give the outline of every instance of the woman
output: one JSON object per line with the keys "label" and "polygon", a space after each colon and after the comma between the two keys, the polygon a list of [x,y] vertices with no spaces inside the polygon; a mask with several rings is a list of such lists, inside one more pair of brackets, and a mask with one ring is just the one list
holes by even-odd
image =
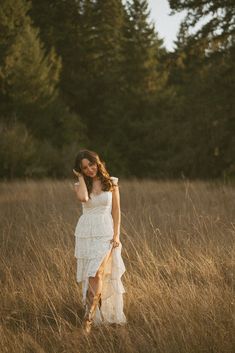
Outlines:
{"label": "woman", "polygon": [[125,266],[121,256],[120,227],[120,197],[117,177],[110,177],[105,167],[104,162],[101,161],[97,153],[89,150],[81,150],[76,157],[75,164],[73,171],[78,178],[78,182],[75,183],[75,191],[78,198],[81,201],[83,213],[79,219],[75,231],[75,256],[77,259],[77,282],[82,282],[83,302],[85,309],[85,314],[83,320],[83,327],[86,333],[90,333],[92,322],[97,324],[104,323],[117,323],[122,324],[126,323],[126,318],[123,312],[123,294],[125,290],[122,284],[121,277],[125,270]]}

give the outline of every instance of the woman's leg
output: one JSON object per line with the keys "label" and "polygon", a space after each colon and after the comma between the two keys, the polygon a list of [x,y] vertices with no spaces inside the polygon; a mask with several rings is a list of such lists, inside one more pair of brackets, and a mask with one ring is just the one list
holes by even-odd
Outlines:
{"label": "woman's leg", "polygon": [[89,277],[89,284],[87,294],[87,303],[86,312],[84,318],[84,323],[85,333],[89,333],[91,329],[91,326],[97,305],[101,304],[101,294],[103,282],[103,275],[105,267],[110,256],[113,248],[112,248],[105,257],[96,273],[95,277]]}
{"label": "woman's leg", "polygon": [[112,248],[105,257],[96,273],[95,277],[89,277],[89,285],[92,295],[97,295],[95,294],[101,293],[102,289],[103,281],[103,276],[105,267],[108,261],[111,254],[113,248]]}

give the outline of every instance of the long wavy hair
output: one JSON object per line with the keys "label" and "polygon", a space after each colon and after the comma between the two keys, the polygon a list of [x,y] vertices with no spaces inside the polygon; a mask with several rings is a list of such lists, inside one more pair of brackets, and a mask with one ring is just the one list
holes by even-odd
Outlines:
{"label": "long wavy hair", "polygon": [[92,164],[96,163],[97,165],[97,177],[99,177],[101,181],[101,187],[103,191],[113,191],[113,185],[108,172],[106,168],[105,163],[99,156],[96,152],[89,150],[84,149],[79,151],[75,159],[74,169],[78,172],[83,174],[84,179],[87,187],[89,197],[90,199],[90,194],[92,190],[92,177],[86,176],[86,175],[82,173],[82,159],[88,159]]}

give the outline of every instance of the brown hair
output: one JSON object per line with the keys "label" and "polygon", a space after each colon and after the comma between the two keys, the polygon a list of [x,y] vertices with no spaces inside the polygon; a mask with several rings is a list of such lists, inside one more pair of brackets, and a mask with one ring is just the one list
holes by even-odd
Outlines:
{"label": "brown hair", "polygon": [[97,165],[97,177],[99,177],[101,181],[102,190],[105,191],[112,191],[113,189],[113,185],[109,174],[107,170],[106,171],[105,163],[99,156],[96,152],[89,150],[83,149],[85,150],[80,150],[75,159],[74,169],[80,173],[82,173],[87,187],[89,197],[90,199],[90,195],[92,188],[92,178],[83,174],[81,169],[82,163],[82,159],[88,159],[92,164],[96,163]]}

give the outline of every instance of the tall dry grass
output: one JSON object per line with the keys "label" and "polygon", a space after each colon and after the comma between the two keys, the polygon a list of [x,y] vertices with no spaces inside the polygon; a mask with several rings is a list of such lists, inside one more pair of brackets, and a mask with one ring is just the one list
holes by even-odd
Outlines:
{"label": "tall dry grass", "polygon": [[38,353],[137,352],[182,353],[189,352],[232,353],[234,346],[234,287],[235,189],[231,186],[213,183],[181,181],[125,181],[119,180],[122,212],[121,240],[123,246],[122,255],[127,269],[122,279],[126,292],[124,296],[124,310],[129,323],[123,327],[109,327],[95,328],[89,338],[84,337],[80,328],[83,311],[81,300],[81,286],[76,283],[76,260],[74,256],[74,231],[81,209],[80,205],[73,190],[73,181],[45,181],[4,182],[0,184],[1,224],[1,260],[0,265],[1,287],[1,305],[0,352],[5,353]]}

